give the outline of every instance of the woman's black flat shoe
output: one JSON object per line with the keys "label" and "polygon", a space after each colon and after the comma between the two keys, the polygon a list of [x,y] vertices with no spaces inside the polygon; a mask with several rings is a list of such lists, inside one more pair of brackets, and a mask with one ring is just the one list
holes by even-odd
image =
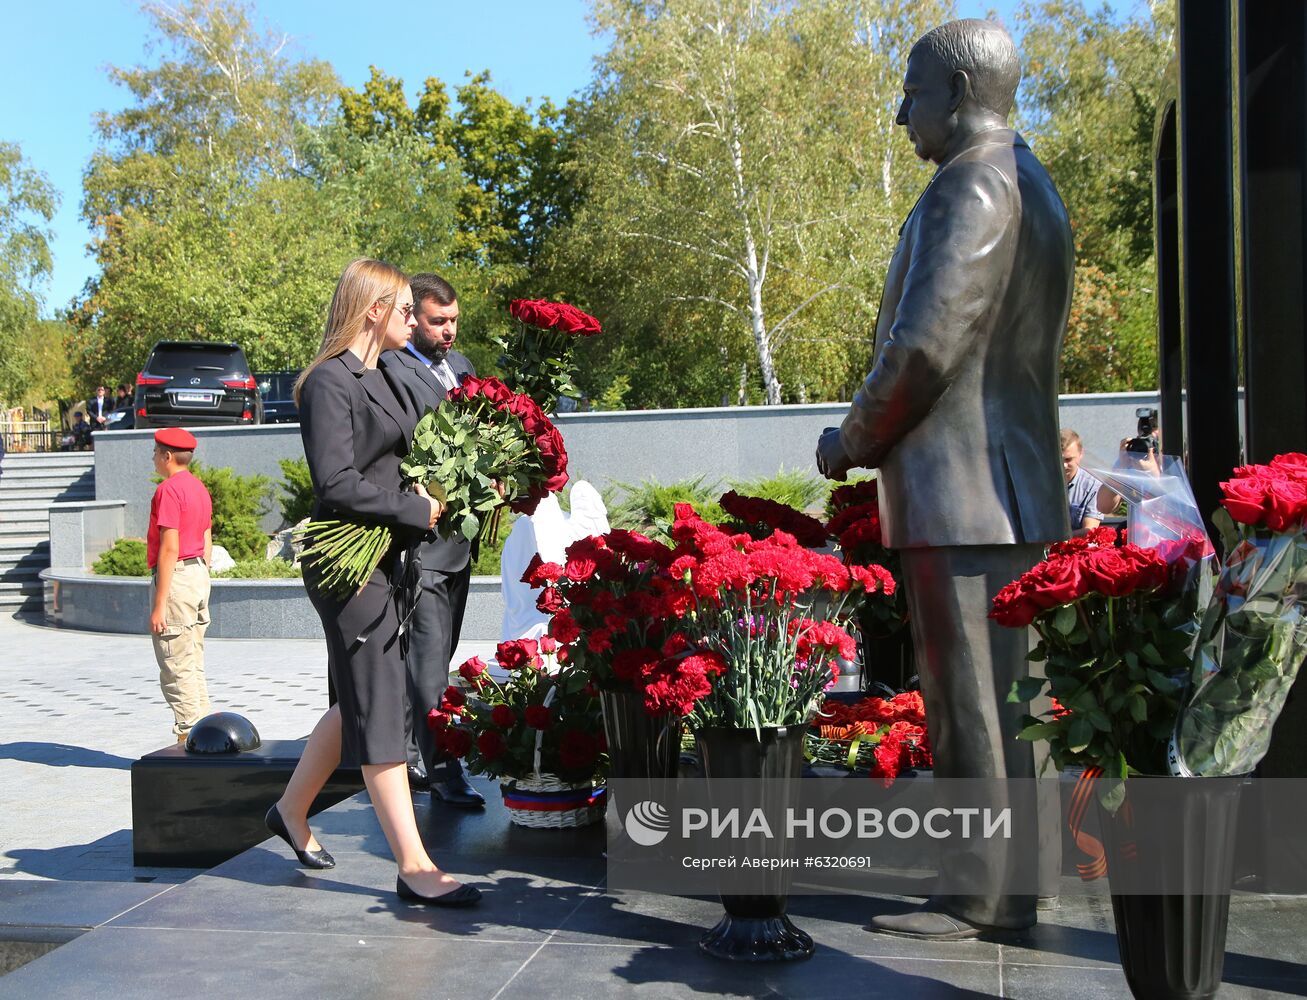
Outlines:
{"label": "woman's black flat shoe", "polygon": [[265,824],[269,831],[283,839],[292,849],[301,865],[308,868],[317,869],[330,869],[335,867],[335,861],[331,854],[324,849],[313,851],[299,850],[295,845],[275,803],[270,808],[265,816]]}
{"label": "woman's black flat shoe", "polygon": [[480,900],[481,894],[479,890],[473,886],[465,884],[450,892],[436,897],[430,897],[419,894],[407,885],[400,876],[397,876],[396,893],[402,899],[430,906],[455,907],[469,906]]}

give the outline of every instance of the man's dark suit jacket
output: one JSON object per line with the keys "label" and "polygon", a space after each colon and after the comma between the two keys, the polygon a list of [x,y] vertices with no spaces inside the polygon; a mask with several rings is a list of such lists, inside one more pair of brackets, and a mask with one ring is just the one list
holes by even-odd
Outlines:
{"label": "man's dark suit jacket", "polygon": [[[379,364],[393,386],[411,421],[410,428],[430,409],[434,408],[445,398],[446,390],[427,366],[407,349],[383,352]],[[472,545],[459,535],[446,539],[437,536],[423,543],[420,549],[422,569],[453,573],[467,566],[472,557]],[[446,359],[458,383],[467,376],[476,374],[471,362],[461,353],[450,350]]]}
{"label": "man's dark suit jacket", "polygon": [[1069,519],[1061,470],[1057,398],[1060,354],[1072,293],[1073,249],[1068,215],[1048,174],[1018,134],[1005,128],[977,134],[941,165],[905,224],[887,273],[877,328],[873,366],[842,425],[841,442],[854,465],[880,469],[881,518],[886,545],[897,548],[1043,543],[1068,537]]}

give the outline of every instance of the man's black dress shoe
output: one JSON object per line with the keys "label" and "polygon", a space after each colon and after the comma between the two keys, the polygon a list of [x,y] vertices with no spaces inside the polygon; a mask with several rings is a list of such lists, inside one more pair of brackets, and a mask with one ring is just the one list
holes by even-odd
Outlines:
{"label": "man's black dress shoe", "polygon": [[400,899],[430,906],[449,907],[469,906],[480,900],[481,892],[473,886],[465,884],[450,892],[434,897],[423,896],[412,889],[404,882],[401,876],[397,876],[396,892]]}
{"label": "man's black dress shoe", "polygon": [[430,782],[430,788],[433,795],[446,803],[456,807],[469,809],[484,808],[485,799],[470,782],[461,767],[449,767],[442,773],[437,773]]}
{"label": "man's black dress shoe", "polygon": [[301,865],[308,868],[317,869],[330,869],[335,867],[334,859],[324,848],[316,851],[299,850],[295,845],[275,803],[274,803],[265,816],[265,824],[269,831],[283,839],[292,849]]}
{"label": "man's black dress shoe", "polygon": [[429,778],[425,771],[417,765],[409,764],[407,767],[407,773],[410,789],[417,791],[423,791],[429,789]]}

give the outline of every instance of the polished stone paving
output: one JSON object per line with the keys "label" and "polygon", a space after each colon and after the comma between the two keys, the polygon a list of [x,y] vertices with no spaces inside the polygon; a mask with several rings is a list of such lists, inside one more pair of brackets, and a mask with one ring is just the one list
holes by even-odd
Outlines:
{"label": "polished stone paving", "polygon": [[[486,814],[467,814],[415,797],[425,837],[441,864],[485,890],[481,905],[464,911],[433,911],[400,903],[394,895],[394,868],[365,797],[351,799],[317,817],[315,829],[340,862],[335,870],[316,874],[299,869],[282,843],[269,841],[208,872],[131,866],[129,765],[133,759],[162,745],[170,722],[158,692],[148,638],[55,631],[7,618],[0,621],[0,958],[33,959],[0,979],[2,998],[242,996],[384,998],[698,997],[800,998],[893,997],[1125,997],[1109,904],[1103,897],[1069,896],[1030,933],[1010,942],[973,941],[928,945],[870,934],[861,929],[871,916],[910,905],[898,897],[794,896],[789,912],[819,945],[812,961],[781,967],[727,966],[698,955],[695,941],[721,914],[716,901],[606,891],[601,826],[568,834],[510,827],[492,785]],[[301,737],[325,706],[321,642],[213,640],[209,645],[210,687],[215,706],[248,713],[268,739]],[[1236,894],[1232,906],[1223,998],[1307,996],[1307,899]]]}
{"label": "polished stone paving", "polygon": [[[602,824],[571,832],[525,830],[510,826],[492,784],[482,783],[491,803],[486,813],[465,813],[415,796],[424,838],[444,867],[483,889],[483,901],[473,909],[442,911],[404,904],[394,895],[394,868],[364,794],[317,816],[314,828],[339,862],[331,872],[301,871],[280,841],[270,841],[181,884],[15,882],[0,885],[0,940],[17,925],[54,927],[75,909],[92,930],[0,979],[0,997],[174,998],[180,995],[411,998],[659,997],[840,998],[850,997],[1128,997],[1117,961],[1110,906],[1103,896],[1069,896],[1033,930],[1012,940],[924,944],[867,933],[862,927],[874,913],[903,910],[911,901],[889,897],[794,896],[789,912],[819,945],[813,960],[782,966],[729,966],[697,954],[696,940],[721,914],[716,900],[605,892]],[[1237,894],[1233,899],[1223,998],[1307,996],[1307,899]]]}

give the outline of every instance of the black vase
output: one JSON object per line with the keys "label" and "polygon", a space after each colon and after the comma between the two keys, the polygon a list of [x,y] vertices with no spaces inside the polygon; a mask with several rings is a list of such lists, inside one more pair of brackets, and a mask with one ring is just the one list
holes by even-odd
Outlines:
{"label": "black vase", "polygon": [[886,623],[878,619],[869,607],[859,607],[857,618],[861,641],[862,665],[862,690],[871,691],[877,683],[898,692],[906,689],[908,682],[915,672],[914,651],[910,627],[904,624],[892,631],[887,631]]}
{"label": "black vase", "polygon": [[[651,716],[645,711],[642,696],[631,692],[600,691],[600,699],[610,764],[609,777],[628,781],[646,783],[650,786],[648,792],[637,792],[635,802],[659,797],[652,793],[652,786],[658,782],[675,779],[678,771],[682,726],[680,718]],[[611,809],[616,816],[618,806],[614,805]]]}
{"label": "black vase", "polygon": [[[762,779],[759,805],[769,816],[782,816],[789,807],[797,802],[803,763],[803,745],[808,726],[761,729],[761,739],[754,729],[707,728],[696,731],[696,743],[711,797],[713,779]],[[726,914],[699,942],[700,951],[723,960],[754,962],[806,960],[814,953],[812,937],[795,927],[786,914],[790,876],[783,868],[752,876],[763,879],[764,892],[748,894],[723,892],[720,898]],[[785,853],[786,839],[777,838],[762,846],[762,850],[779,855]]]}
{"label": "black vase", "polygon": [[1222,979],[1242,778],[1170,778],[1164,782],[1185,782],[1183,794],[1129,794],[1134,778],[1126,782],[1128,806],[1111,815],[1100,806],[1100,819],[1112,891],[1112,903],[1121,963],[1132,994],[1141,1000],[1199,1000],[1216,996]]}

